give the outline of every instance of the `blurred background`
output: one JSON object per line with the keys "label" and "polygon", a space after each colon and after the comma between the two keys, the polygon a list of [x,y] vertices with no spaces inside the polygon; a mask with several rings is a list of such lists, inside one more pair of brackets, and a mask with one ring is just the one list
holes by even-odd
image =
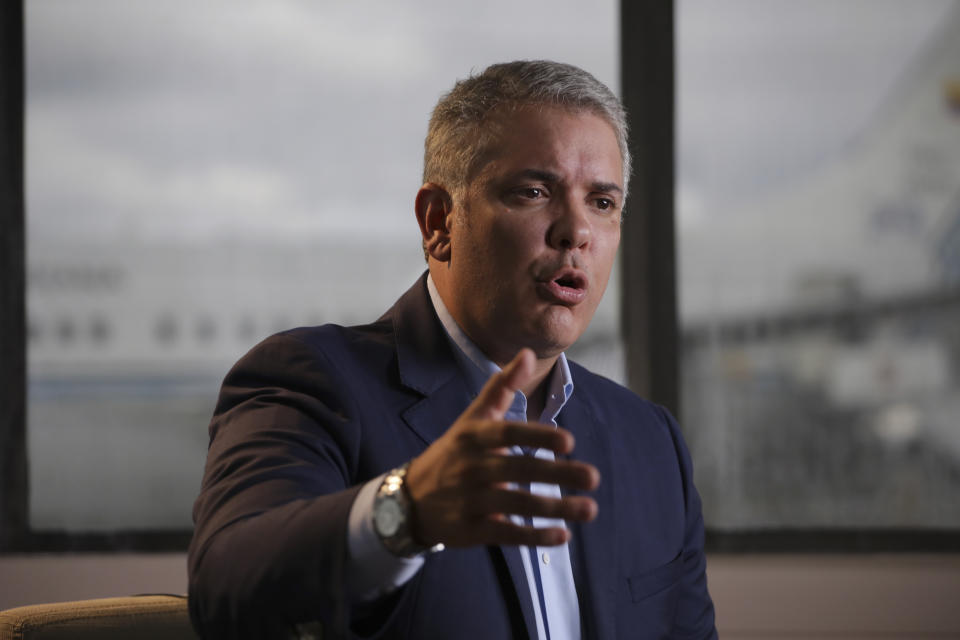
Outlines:
{"label": "blurred background", "polygon": [[[375,11],[359,3],[132,3],[114,0],[26,1],[27,116],[27,199],[30,515],[32,528],[96,531],[123,529],[188,529],[206,452],[206,429],[223,375],[243,353],[268,334],[303,324],[368,322],[378,318],[425,268],[412,202],[421,182],[424,137],[431,108],[454,81],[497,61],[544,56],[581,65],[616,89],[619,73],[618,4],[610,0],[585,11],[579,2],[532,3],[519,7],[507,0],[456,8],[445,2],[379,3]],[[618,286],[614,281],[586,340],[586,358],[617,379],[623,378],[618,339]]]}
{"label": "blurred background", "polygon": [[[237,358],[269,333],[299,325],[366,322],[379,316],[424,269],[412,204],[422,169],[422,142],[431,108],[454,81],[499,60],[547,57],[579,65],[620,91],[620,8],[614,0],[452,3],[162,2],[26,0],[26,105],[29,503],[31,528],[39,532],[186,531],[205,456],[206,428],[222,377]],[[960,2],[883,0],[677,0],[676,6],[677,239],[682,427],[692,450],[708,529],[719,532],[817,529],[957,531],[960,521]],[[626,380],[621,334],[619,274],[615,273],[601,310],[571,357],[617,381]]]}
{"label": "blurred background", "polygon": [[[618,4],[491,2],[467,8],[426,0],[417,5],[280,2],[251,4],[43,0],[26,2],[28,279],[30,504],[33,529],[92,530],[188,528],[205,452],[206,427],[223,373],[253,344],[275,331],[304,324],[365,322],[377,317],[424,270],[412,205],[422,166],[422,141],[431,107],[453,81],[496,61],[540,56],[577,63],[617,90],[619,82]],[[682,422],[695,457],[709,527],[733,530],[763,527],[960,527],[960,148],[960,13],[955,1],[683,2],[677,4],[679,298],[682,330]],[[574,357],[618,381],[624,381],[617,277]]]}

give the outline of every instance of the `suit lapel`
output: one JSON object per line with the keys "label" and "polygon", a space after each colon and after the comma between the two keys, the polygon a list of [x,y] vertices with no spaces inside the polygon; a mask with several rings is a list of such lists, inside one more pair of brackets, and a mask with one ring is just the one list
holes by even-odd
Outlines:
{"label": "suit lapel", "polygon": [[558,424],[572,432],[576,440],[575,448],[570,458],[593,464],[600,471],[601,483],[597,490],[591,494],[598,503],[598,515],[594,521],[587,523],[571,523],[571,562],[581,607],[581,617],[585,638],[615,638],[615,629],[613,624],[615,611],[617,566],[615,530],[616,531],[614,490],[615,484],[607,435],[584,400],[590,393],[583,374],[576,380],[577,390],[558,417]]}
{"label": "suit lapel", "polygon": [[401,385],[422,395],[422,399],[402,412],[402,418],[427,446],[444,433],[470,401],[469,391],[458,369],[448,340],[430,301],[426,286],[426,273],[382,316],[381,321],[389,321],[393,327],[397,366]]}
{"label": "suit lapel", "polygon": [[401,384],[426,396],[432,395],[452,378],[461,377],[448,339],[429,298],[425,273],[384,315],[380,320],[389,320],[393,326],[398,368]]}
{"label": "suit lapel", "polygon": [[[381,319],[392,321],[397,349],[397,364],[401,382],[404,386],[421,394],[423,398],[402,412],[402,419],[423,441],[427,446],[443,434],[472,400],[472,393],[457,364],[448,339],[428,297],[425,274],[415,285],[408,290]],[[535,616],[519,547],[502,545],[488,548],[496,565],[499,555],[506,566],[510,584],[501,584],[505,597],[515,596],[519,603],[528,638],[537,638]]]}
{"label": "suit lapel", "polygon": [[443,434],[464,410],[471,400],[470,394],[466,384],[462,377],[455,376],[449,379],[428,395],[407,409],[402,414],[402,418],[412,430],[416,432],[427,446]]}
{"label": "suit lapel", "polygon": [[[528,638],[538,638],[535,614],[529,586],[522,560],[520,547],[515,545],[500,545],[496,547],[489,547],[491,554],[501,554],[508,569],[514,594],[519,601],[523,619]],[[507,594],[511,585],[503,584],[502,587]]]}

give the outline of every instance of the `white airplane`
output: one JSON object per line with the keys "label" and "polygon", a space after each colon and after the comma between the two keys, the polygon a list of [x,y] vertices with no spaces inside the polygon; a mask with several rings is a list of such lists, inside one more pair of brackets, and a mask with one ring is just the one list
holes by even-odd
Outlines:
{"label": "white airplane", "polygon": [[[412,239],[378,243],[356,238],[329,239],[316,245],[237,242],[218,245],[85,246],[34,239],[28,264],[29,400],[28,436],[31,455],[31,521],[36,529],[113,530],[120,528],[183,529],[190,527],[189,506],[196,495],[206,449],[206,429],[222,378],[233,363],[258,341],[279,330],[331,322],[348,325],[373,321],[426,269],[411,213]],[[617,374],[623,366],[616,340],[616,277],[575,358],[589,366]]]}

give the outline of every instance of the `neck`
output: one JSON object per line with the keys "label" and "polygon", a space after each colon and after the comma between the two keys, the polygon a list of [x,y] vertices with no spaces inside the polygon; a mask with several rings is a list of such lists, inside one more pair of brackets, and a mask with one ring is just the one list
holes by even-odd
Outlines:
{"label": "neck", "polygon": [[545,378],[538,387],[529,391],[523,390],[527,400],[527,422],[538,422],[546,404],[546,390],[547,384]]}
{"label": "neck", "polygon": [[[545,389],[547,384],[547,380],[559,356],[555,356],[543,359],[537,358],[533,375],[530,381],[521,390],[528,398]],[[503,368],[510,360],[502,363],[496,363]]]}
{"label": "neck", "polygon": [[[527,421],[538,421],[546,403],[546,397],[550,374],[559,356],[536,360],[534,374],[528,383],[520,389],[527,399]],[[509,361],[501,362],[496,363],[503,368]]]}

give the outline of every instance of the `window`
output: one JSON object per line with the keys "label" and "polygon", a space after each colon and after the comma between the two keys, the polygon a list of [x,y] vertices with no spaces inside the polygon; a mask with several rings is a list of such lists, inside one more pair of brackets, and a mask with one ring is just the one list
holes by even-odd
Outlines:
{"label": "window", "polygon": [[[420,181],[423,137],[431,107],[456,78],[503,59],[549,57],[577,63],[617,88],[616,3],[495,2],[456,6],[436,1],[358,7],[289,1],[260,4],[171,2],[135,5],[120,0],[26,1],[27,114],[26,139],[28,255],[29,385],[30,526],[33,530],[103,533],[126,530],[179,531],[190,529],[190,506],[198,491],[206,447],[206,428],[223,374],[250,346],[273,331],[320,322],[356,323],[374,320],[425,269],[411,203]],[[576,358],[622,379],[618,337],[616,283],[611,283],[607,300]]]}
{"label": "window", "polygon": [[960,210],[960,3],[732,1],[720,3],[686,0],[678,4],[678,244],[683,422],[696,464],[708,528],[719,531],[876,529],[957,530],[960,524],[960,286],[958,275]]}

